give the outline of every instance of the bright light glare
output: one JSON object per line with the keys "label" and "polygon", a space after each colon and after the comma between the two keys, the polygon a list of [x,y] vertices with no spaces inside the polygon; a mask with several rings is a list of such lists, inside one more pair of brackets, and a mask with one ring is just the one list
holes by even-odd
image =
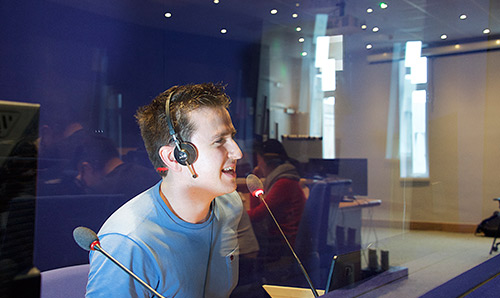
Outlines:
{"label": "bright light glare", "polygon": [[373,27],[372,31],[374,32],[378,32],[380,30],[379,27]]}
{"label": "bright light glare", "polygon": [[335,91],[336,89],[336,63],[335,59],[327,59],[324,63],[322,69],[322,77],[321,81],[322,87],[322,91]]}
{"label": "bright light glare", "polygon": [[467,17],[467,15],[463,14],[462,15],[461,14],[459,18],[462,20],[465,20]]}
{"label": "bright light glare", "polygon": [[277,9],[273,9],[269,12],[273,15],[274,15],[278,13],[278,10]]}
{"label": "bright light glare", "polygon": [[367,30],[367,26],[368,25],[365,24],[361,25],[361,29],[365,30],[366,28]]}
{"label": "bright light glare", "polygon": [[303,29],[299,26],[297,26],[295,30],[298,32],[299,32]]}
{"label": "bright light glare", "polygon": [[167,18],[173,17],[171,16],[173,15],[169,12],[167,12],[163,15]]}
{"label": "bright light glare", "polygon": [[368,50],[373,48],[373,45],[371,44],[367,44],[366,46],[366,50],[367,48]]}
{"label": "bright light glare", "polygon": [[298,18],[298,14],[297,13],[293,13],[292,16],[292,18]]}
{"label": "bright light glare", "polygon": [[303,51],[302,53],[301,51],[301,56],[305,57],[306,56],[309,54],[305,51]]}
{"label": "bright light glare", "polygon": [[373,9],[371,8],[367,8],[366,12],[367,10],[367,13],[372,13],[373,11]]}
{"label": "bright light glare", "polygon": [[422,42],[420,41],[410,41],[406,43],[405,56],[405,67],[413,67],[420,60],[418,60],[421,56]]}
{"label": "bright light glare", "polygon": [[447,39],[449,37],[445,34],[442,34],[440,38],[443,40]]}
{"label": "bright light glare", "polygon": [[219,31],[223,34],[226,34],[227,33],[227,29],[223,28]]}
{"label": "bright light glare", "polygon": [[301,37],[297,40],[301,43],[302,43],[306,40],[302,37]]}
{"label": "bright light glare", "polygon": [[381,2],[379,5],[381,9],[386,9],[388,6],[388,4],[384,2]]}
{"label": "bright light glare", "polygon": [[483,30],[483,34],[487,34],[491,33],[491,30],[488,28],[486,28]]}
{"label": "bright light glare", "polygon": [[329,58],[329,54],[330,38],[329,36],[318,36],[316,40],[315,67],[320,68],[318,67],[322,67]]}

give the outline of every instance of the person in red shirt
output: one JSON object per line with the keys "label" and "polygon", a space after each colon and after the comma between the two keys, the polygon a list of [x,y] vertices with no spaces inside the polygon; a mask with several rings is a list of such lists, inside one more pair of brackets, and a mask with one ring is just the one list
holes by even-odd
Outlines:
{"label": "person in red shirt", "polygon": [[[254,174],[263,180],[265,194],[264,199],[272,212],[291,245],[293,246],[294,244],[302,214],[306,202],[306,198],[299,182],[300,178],[299,172],[293,162],[288,156],[283,146],[278,140],[271,139],[256,148],[257,167],[254,170]],[[286,243],[269,213],[265,205],[257,198],[253,197],[250,202],[250,209],[248,213],[261,248],[260,256],[265,264],[277,261],[284,257],[292,255]]]}

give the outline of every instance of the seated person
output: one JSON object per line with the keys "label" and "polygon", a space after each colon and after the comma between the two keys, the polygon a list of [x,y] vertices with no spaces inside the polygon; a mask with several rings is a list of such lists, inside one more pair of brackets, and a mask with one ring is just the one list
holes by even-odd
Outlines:
{"label": "seated person", "polygon": [[[175,86],[157,96],[151,103],[138,109],[136,116],[149,158],[162,178],[157,184],[133,198],[111,215],[99,231],[100,245],[120,262],[126,265],[138,276],[165,297],[209,298],[228,297],[237,284],[238,277],[239,249],[237,232],[243,210],[243,205],[236,190],[236,165],[243,155],[233,137],[236,132],[228,111],[230,100],[221,85],[207,84]],[[93,250],[90,254],[90,269],[86,297],[153,297],[148,292],[103,255]]]}
{"label": "seated person", "polygon": [[133,197],[153,185],[160,180],[160,177],[152,167],[148,168],[132,162],[125,162],[121,160],[117,149],[112,140],[101,135],[86,135],[81,145],[76,150],[74,159],[78,169],[78,174],[77,179],[83,189],[83,193],[90,194],[124,194],[126,198]]}
{"label": "seated person", "polygon": [[[261,178],[265,178],[264,184],[265,200],[291,245],[293,246],[297,233],[300,221],[305,204],[306,198],[302,189],[299,183],[300,177],[296,167],[292,164],[282,144],[278,141],[274,139],[270,139],[257,148],[256,152],[257,162],[257,166],[254,170],[254,173]],[[250,209],[248,213],[251,220],[261,248],[261,257],[263,257],[265,263],[275,261],[284,256],[291,256],[291,252],[276,225],[273,221],[265,205],[258,198],[252,197],[250,204]]]}

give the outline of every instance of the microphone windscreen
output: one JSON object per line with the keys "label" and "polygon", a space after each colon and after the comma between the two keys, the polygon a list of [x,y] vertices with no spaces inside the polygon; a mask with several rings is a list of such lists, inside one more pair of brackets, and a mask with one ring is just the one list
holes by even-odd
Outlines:
{"label": "microphone windscreen", "polygon": [[247,188],[249,189],[250,193],[254,194],[257,190],[263,191],[263,185],[261,181],[256,175],[252,174],[251,174],[247,176],[246,180]]}
{"label": "microphone windscreen", "polygon": [[78,227],[74,229],[73,234],[74,239],[79,246],[84,249],[88,251],[92,250],[91,249],[91,246],[93,242],[98,241],[98,238],[95,232],[88,228],[84,227]]}

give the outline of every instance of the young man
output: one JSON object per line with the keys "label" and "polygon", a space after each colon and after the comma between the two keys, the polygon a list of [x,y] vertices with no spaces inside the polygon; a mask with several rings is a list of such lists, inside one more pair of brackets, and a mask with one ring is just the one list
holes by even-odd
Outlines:
{"label": "young man", "polygon": [[[149,104],[139,109],[136,115],[146,149],[153,164],[158,170],[163,179],[156,185],[135,197],[115,212],[105,223],[99,232],[101,247],[117,259],[162,295],[166,297],[228,297],[237,282],[238,264],[238,242],[236,233],[243,209],[241,200],[236,191],[236,163],[243,155],[233,138],[235,131],[227,109],[230,101],[221,86],[208,84],[173,87],[158,96]],[[149,292],[101,254],[94,251],[90,253],[90,270],[86,297],[151,297]],[[187,163],[176,157],[175,149],[179,147],[183,149],[189,146]]]}

